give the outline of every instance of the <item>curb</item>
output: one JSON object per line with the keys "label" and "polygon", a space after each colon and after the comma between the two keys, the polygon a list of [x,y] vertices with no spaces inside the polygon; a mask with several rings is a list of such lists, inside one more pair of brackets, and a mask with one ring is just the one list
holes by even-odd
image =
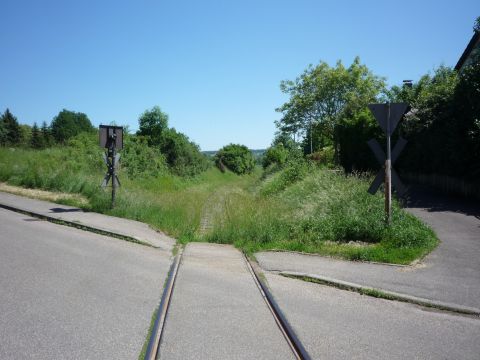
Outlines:
{"label": "curb", "polygon": [[432,300],[427,299],[410,295],[403,294],[382,289],[363,286],[355,283],[348,282],[314,274],[302,273],[298,272],[280,271],[278,274],[285,277],[298,279],[330,286],[345,290],[356,292],[361,294],[384,299],[405,302],[435,309],[480,317],[480,309]]}
{"label": "curb", "polygon": [[413,262],[409,264],[400,264],[380,262],[371,261],[357,260],[348,260],[344,258],[323,255],[316,253],[310,253],[298,251],[278,249],[270,249],[268,250],[259,251],[258,253],[264,252],[265,253],[283,253],[301,255],[309,256],[314,257],[319,257],[339,261],[351,262],[360,263],[380,265],[387,266],[403,268],[408,268],[412,267]]}
{"label": "curb", "polygon": [[135,238],[127,235],[116,233],[106,230],[95,228],[84,224],[61,219],[42,214],[36,213],[28,210],[17,208],[7,205],[0,203],[0,208],[19,213],[51,222],[59,225],[63,225],[76,228],[82,230],[106,236],[117,238],[126,241],[146,246],[155,248],[159,248],[149,243]]}

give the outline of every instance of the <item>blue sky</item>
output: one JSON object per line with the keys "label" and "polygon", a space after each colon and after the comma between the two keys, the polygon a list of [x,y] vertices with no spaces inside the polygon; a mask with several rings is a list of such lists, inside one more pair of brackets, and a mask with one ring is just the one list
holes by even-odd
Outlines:
{"label": "blue sky", "polygon": [[323,60],[333,65],[339,59],[348,65],[357,54],[376,75],[385,76],[390,84],[398,84],[404,79],[417,79],[423,74],[442,64],[454,66],[471,37],[474,20],[480,13],[479,1],[370,1],[272,0],[138,1],[49,1],[1,0],[0,111],[8,107],[21,123],[48,122],[63,108],[86,113],[95,126],[112,122],[137,130],[139,114],[157,104],[170,116],[170,125],[186,134],[204,150],[213,150],[231,142],[245,144],[251,148],[263,148],[269,145],[275,131],[274,121],[280,116],[273,110],[287,100],[279,89],[280,81],[297,77],[307,66]]}

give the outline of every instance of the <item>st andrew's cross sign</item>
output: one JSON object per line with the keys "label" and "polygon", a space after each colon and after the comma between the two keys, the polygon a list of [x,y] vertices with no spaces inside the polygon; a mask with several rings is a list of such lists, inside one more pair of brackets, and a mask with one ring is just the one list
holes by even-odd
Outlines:
{"label": "st andrew's cross sign", "polygon": [[409,105],[405,103],[387,103],[383,104],[371,104],[368,106],[382,129],[386,135],[387,139],[386,155],[378,142],[374,139],[369,140],[368,144],[380,164],[384,166],[384,171],[380,170],[377,174],[368,191],[370,193],[374,195],[382,183],[385,182],[385,204],[386,220],[389,224],[391,216],[391,201],[392,183],[400,196],[404,194],[406,190],[395,170],[391,166],[396,160],[408,141],[400,137],[392,152],[391,151],[391,136],[403,115],[407,112]]}

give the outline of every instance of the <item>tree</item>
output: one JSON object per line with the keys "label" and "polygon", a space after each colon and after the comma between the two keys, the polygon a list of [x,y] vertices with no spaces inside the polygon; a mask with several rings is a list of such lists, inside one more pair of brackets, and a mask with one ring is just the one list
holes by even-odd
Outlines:
{"label": "tree", "polygon": [[39,129],[35,121],[32,128],[32,130],[30,142],[31,147],[35,149],[39,149],[43,147],[43,140]]}
{"label": "tree", "polygon": [[321,62],[315,67],[311,65],[294,81],[282,81],[280,86],[282,91],[290,96],[290,100],[276,110],[282,113],[282,119],[276,123],[280,131],[289,133],[295,136],[299,132],[303,135],[308,153],[312,153],[319,145],[326,146],[317,142],[314,135],[317,131],[316,138],[324,142],[327,140],[334,144],[336,152],[338,154],[338,139],[337,128],[342,118],[348,117],[364,108],[368,103],[376,100],[385,89],[384,79],[375,75],[364,65],[360,63],[358,56],[350,67],[346,68],[339,60],[335,67],[330,67],[326,62]]}
{"label": "tree", "polygon": [[10,112],[8,108],[0,118],[0,123],[2,123],[2,129],[3,135],[0,136],[4,138],[3,139],[1,145],[11,146],[14,145],[19,145],[21,138],[21,131],[20,126],[15,116]]}
{"label": "tree", "polygon": [[52,135],[51,130],[48,126],[46,121],[43,121],[41,129],[41,135],[44,147],[50,147],[53,143],[53,139]]}
{"label": "tree", "polygon": [[0,117],[0,146],[2,146],[6,144],[7,138],[7,131],[2,117]]}
{"label": "tree", "polygon": [[242,174],[251,173],[255,166],[255,160],[251,151],[247,147],[243,145],[234,144],[230,144],[225,146],[216,153],[215,158],[216,164],[222,171],[224,166],[231,170],[233,172],[237,174]]}
{"label": "tree", "polygon": [[161,110],[159,106],[154,106],[151,110],[147,110],[140,116],[139,121],[139,129],[137,135],[145,136],[147,138],[149,145],[159,145],[162,139],[162,135],[168,128],[168,115]]}
{"label": "tree", "polygon": [[52,134],[55,140],[60,143],[65,144],[67,140],[77,135],[82,132],[91,132],[94,130],[92,125],[89,119],[86,114],[79,112],[75,112],[64,109],[52,120],[51,126]]}

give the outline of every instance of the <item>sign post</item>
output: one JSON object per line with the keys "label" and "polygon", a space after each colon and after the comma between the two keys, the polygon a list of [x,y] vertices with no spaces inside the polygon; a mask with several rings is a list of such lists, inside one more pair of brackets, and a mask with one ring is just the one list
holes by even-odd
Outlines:
{"label": "sign post", "polygon": [[123,127],[103,125],[100,125],[99,130],[99,138],[100,146],[106,149],[106,151],[103,156],[105,162],[107,166],[107,172],[101,186],[106,187],[112,178],[112,194],[111,207],[113,208],[115,204],[116,192],[116,188],[121,185],[115,170],[118,168],[120,158],[120,154],[115,151],[123,148]]}
{"label": "sign post", "polygon": [[394,148],[393,154],[391,150],[391,136],[400,120],[408,109],[408,104],[404,103],[387,103],[385,104],[371,104],[368,106],[386,135],[387,140],[386,155],[385,154],[376,140],[374,139],[369,140],[368,143],[379,163],[384,166],[384,171],[379,172],[368,190],[372,195],[375,194],[382,182],[385,181],[385,219],[388,226],[391,221],[391,204],[392,182],[400,196],[405,192],[405,188],[392,166],[407,142],[404,138],[400,138]]}

